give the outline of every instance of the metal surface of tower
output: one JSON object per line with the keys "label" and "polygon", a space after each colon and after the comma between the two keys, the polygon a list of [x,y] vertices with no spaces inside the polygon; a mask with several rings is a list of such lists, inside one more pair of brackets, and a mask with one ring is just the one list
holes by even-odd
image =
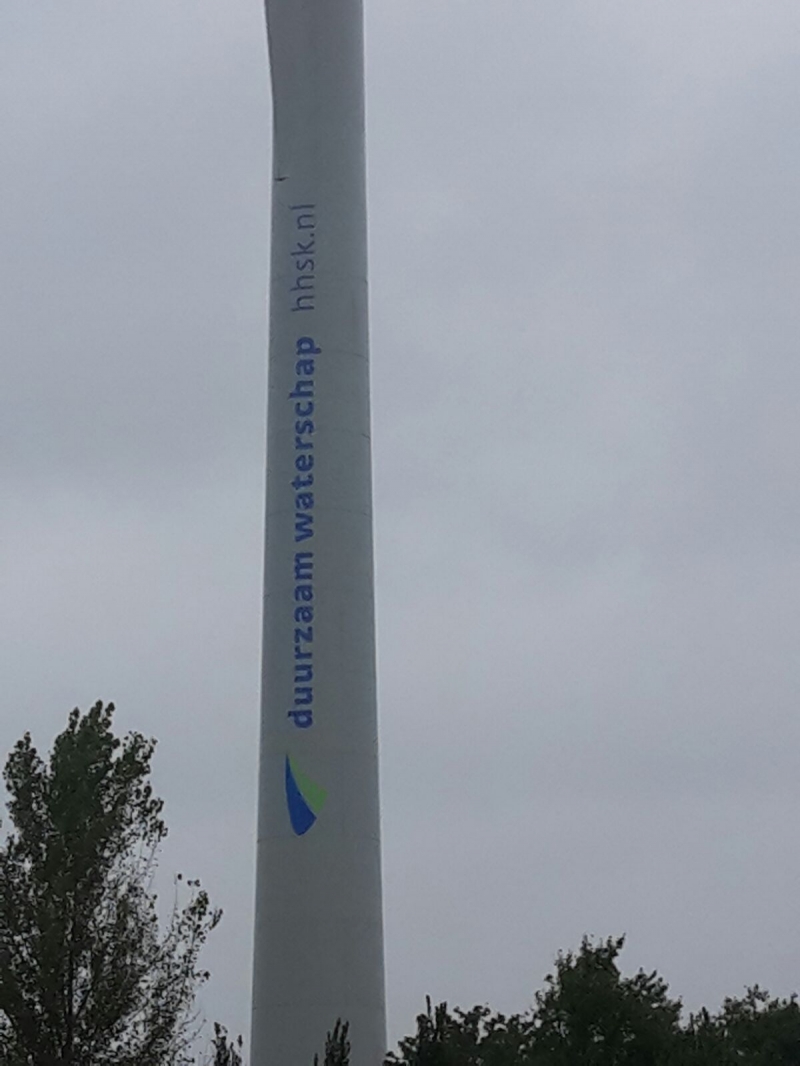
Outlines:
{"label": "metal surface of tower", "polygon": [[363,20],[361,0],[266,0],[274,115],[264,629],[252,1055],[252,1066],[310,1066],[338,1017],[350,1023],[353,1066],[380,1066],[385,1049],[384,989],[375,661],[367,300]]}

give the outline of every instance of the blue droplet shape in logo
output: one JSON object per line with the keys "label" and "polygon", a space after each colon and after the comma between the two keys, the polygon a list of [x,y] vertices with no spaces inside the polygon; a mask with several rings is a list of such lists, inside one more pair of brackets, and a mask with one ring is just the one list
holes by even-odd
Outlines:
{"label": "blue droplet shape in logo", "polygon": [[285,784],[288,810],[292,828],[297,836],[303,836],[312,828],[325,801],[326,795],[323,790],[298,771],[292,764],[291,758],[287,755],[285,765]]}

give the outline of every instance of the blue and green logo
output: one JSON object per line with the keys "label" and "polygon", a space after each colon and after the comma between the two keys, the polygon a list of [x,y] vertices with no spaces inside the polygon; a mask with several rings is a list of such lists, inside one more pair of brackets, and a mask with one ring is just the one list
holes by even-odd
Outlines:
{"label": "blue and green logo", "polygon": [[288,811],[293,830],[296,835],[301,836],[308,832],[315,823],[327,797],[326,791],[299,771],[292,759],[287,755],[285,765],[285,783]]}

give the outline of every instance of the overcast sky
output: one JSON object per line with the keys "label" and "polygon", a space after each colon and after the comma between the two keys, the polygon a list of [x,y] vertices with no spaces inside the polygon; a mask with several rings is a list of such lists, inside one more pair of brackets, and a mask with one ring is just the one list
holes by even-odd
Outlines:
{"label": "overcast sky", "polygon": [[[755,980],[782,994],[798,986],[800,739],[799,589],[800,5],[791,0],[372,0],[367,2],[373,383],[387,952],[391,1036],[408,1031],[425,996],[522,1010],[559,950],[591,934],[628,934],[627,967],[658,967],[689,1006],[712,1005]],[[202,997],[208,1015],[249,1031],[262,537],[270,117],[263,16],[258,0],[3,0],[0,12],[0,599],[1,753],[28,727],[46,749],[72,706],[115,699],[119,725],[159,737],[156,777],[171,828],[163,869],[200,876],[227,914],[206,955],[215,978]]]}

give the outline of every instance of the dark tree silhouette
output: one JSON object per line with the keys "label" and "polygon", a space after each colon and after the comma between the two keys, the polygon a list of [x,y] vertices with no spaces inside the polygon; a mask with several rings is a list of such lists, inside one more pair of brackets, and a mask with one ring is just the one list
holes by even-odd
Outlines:
{"label": "dark tree silhouette", "polygon": [[[351,1047],[348,1037],[349,1029],[349,1024],[337,1020],[333,1031],[328,1033],[326,1041],[325,1056],[322,1066],[349,1066]],[[314,1066],[320,1066],[319,1056],[315,1054]]]}
{"label": "dark tree silhouette", "polygon": [[220,917],[196,880],[181,884],[165,929],[161,931],[151,886],[159,846],[166,834],[161,801],[154,796],[148,779],[155,743],[134,732],[121,740],[112,733],[113,706],[98,703],[85,715],[75,709],[45,762],[26,733],[9,756],[4,773],[12,831],[0,849],[0,1062],[5,1066],[177,1066],[191,1061],[190,1049],[195,1033],[193,1002],[199,985],[209,976],[197,965],[200,948]]}
{"label": "dark tree silhouette", "polygon": [[213,1054],[212,1066],[242,1066],[242,1039],[240,1035],[235,1042],[229,1039],[227,1031],[221,1024],[214,1023],[214,1037],[212,1042]]}

